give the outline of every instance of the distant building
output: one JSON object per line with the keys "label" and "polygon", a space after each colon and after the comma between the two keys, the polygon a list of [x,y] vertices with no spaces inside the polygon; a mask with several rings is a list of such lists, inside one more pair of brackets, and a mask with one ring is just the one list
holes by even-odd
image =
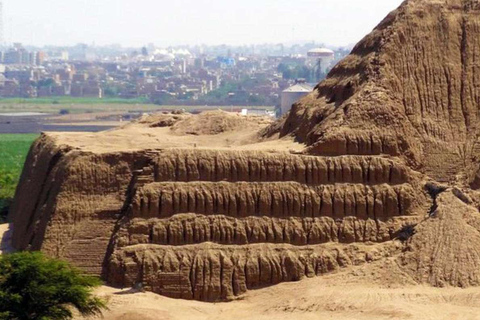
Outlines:
{"label": "distant building", "polygon": [[64,61],[68,61],[69,59],[69,52],[67,51],[62,51],[60,54],[60,60]]}
{"label": "distant building", "polygon": [[288,88],[282,92],[281,97],[281,115],[283,115],[290,111],[293,104],[303,97],[307,95],[313,91],[313,88],[309,85],[303,82],[299,82],[294,85]]}
{"label": "distant building", "polygon": [[76,82],[82,82],[80,83],[86,82],[88,78],[88,74],[84,72],[80,73],[78,73],[73,75],[73,81]]}
{"label": "distant building", "polygon": [[37,64],[37,60],[38,54],[37,52],[30,52],[28,53],[29,57],[29,64],[35,65]]}
{"label": "distant building", "polygon": [[13,80],[17,80],[22,83],[28,83],[33,77],[33,70],[25,68],[26,69],[9,69],[5,70],[5,78]]}
{"label": "distant building", "polygon": [[48,86],[46,87],[42,87],[38,88],[37,93],[37,97],[47,97],[52,96],[52,87]]}
{"label": "distant building", "polygon": [[40,52],[32,51],[34,52],[29,52],[23,47],[21,43],[15,43],[13,47],[6,52],[2,53],[0,58],[5,64],[10,65],[40,65],[44,63],[45,57],[45,52]]}
{"label": "distant building", "polygon": [[1,87],[0,88],[0,96],[3,97],[20,97],[21,91],[20,93],[20,88],[19,84],[17,80],[10,80],[8,79],[3,82],[3,86]]}
{"label": "distant building", "polygon": [[23,53],[21,50],[11,49],[5,53],[4,62],[6,64],[22,64],[23,58]]}
{"label": "distant building", "polygon": [[[325,74],[331,65],[335,58],[335,54],[332,50],[324,48],[316,48],[308,51],[307,56],[307,65],[315,70],[316,78],[319,78],[321,74]],[[320,79],[316,79],[317,81]]]}
{"label": "distant building", "polygon": [[36,64],[40,66],[43,64],[46,58],[46,53],[42,51],[38,51],[40,52],[37,52],[36,59]]}
{"label": "distant building", "polygon": [[90,84],[74,83],[71,87],[70,95],[73,97],[83,97],[98,98],[102,98],[103,96],[103,91],[98,84]]}

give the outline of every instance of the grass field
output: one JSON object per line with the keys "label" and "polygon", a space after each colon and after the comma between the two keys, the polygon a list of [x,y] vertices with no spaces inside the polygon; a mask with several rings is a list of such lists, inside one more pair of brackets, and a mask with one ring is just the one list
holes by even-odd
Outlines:
{"label": "grass field", "polygon": [[246,107],[224,106],[168,106],[149,104],[143,99],[129,99],[107,98],[102,99],[88,98],[53,97],[47,98],[34,98],[30,99],[16,98],[0,98],[0,113],[35,112],[57,114],[62,110],[67,110],[72,113],[126,112],[142,112],[151,113],[156,111],[184,109],[188,111],[214,109],[220,108],[225,110],[246,108],[250,109],[252,108],[266,110],[273,110],[273,107]]}
{"label": "grass field", "polygon": [[74,101],[70,102],[64,101],[60,103],[44,102],[36,102],[37,99],[31,100],[26,100],[26,102],[18,103],[10,100],[0,99],[0,115],[3,113],[34,112],[57,114],[62,110],[67,110],[71,113],[88,113],[111,112],[152,112],[161,109],[159,105],[135,103],[130,104],[122,103],[117,103],[113,101],[104,102],[99,100],[95,103],[92,101],[87,103],[83,100]]}
{"label": "grass field", "polygon": [[13,198],[15,191],[27,154],[32,143],[38,136],[37,134],[0,134],[0,213],[4,212]]}

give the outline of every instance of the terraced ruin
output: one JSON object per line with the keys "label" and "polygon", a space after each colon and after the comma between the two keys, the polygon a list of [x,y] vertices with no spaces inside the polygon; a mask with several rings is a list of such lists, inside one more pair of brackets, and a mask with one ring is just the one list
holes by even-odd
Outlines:
{"label": "terraced ruin", "polygon": [[476,61],[480,48],[480,5],[475,1],[447,0],[409,0],[392,13],[343,60],[311,94],[297,103],[287,117],[275,123],[266,119],[213,112],[200,115],[170,114],[155,115],[115,130],[93,134],[44,134],[33,146],[26,164],[11,215],[14,223],[13,245],[18,249],[41,250],[50,255],[66,259],[86,271],[103,276],[109,284],[122,287],[142,285],[146,289],[169,297],[207,301],[232,300],[248,290],[330,273],[345,268],[388,259],[413,281],[438,286],[480,286],[480,221],[478,187],[478,82]]}
{"label": "terraced ruin", "polygon": [[[147,289],[172,297],[213,301],[231,299],[251,289],[330,272],[342,267],[379,259],[400,250],[392,240],[398,238],[404,228],[418,221],[417,211],[427,211],[424,195],[418,178],[408,167],[390,158],[366,156],[319,157],[280,151],[268,151],[270,143],[253,145],[254,151],[244,150],[245,145],[217,150],[199,148],[167,148],[162,150],[109,152],[98,150],[91,152],[83,151],[70,141],[68,146],[60,142],[64,135],[50,134],[40,138],[33,147],[23,178],[42,183],[23,183],[18,193],[33,196],[39,202],[19,201],[13,210],[34,214],[16,216],[14,242],[17,248],[40,249],[52,255],[66,258],[85,270],[95,274],[102,274],[112,285],[133,286],[142,283]],[[123,129],[128,137],[130,131],[146,124],[137,124]],[[214,135],[207,140],[221,139],[221,135]],[[169,127],[146,130],[167,131]],[[217,113],[219,118],[230,117],[223,113]],[[72,134],[72,139],[81,135]]]}

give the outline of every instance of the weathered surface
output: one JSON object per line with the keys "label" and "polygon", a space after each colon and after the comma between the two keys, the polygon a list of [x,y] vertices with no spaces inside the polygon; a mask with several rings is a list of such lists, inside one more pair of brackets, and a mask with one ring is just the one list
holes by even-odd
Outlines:
{"label": "weathered surface", "polygon": [[392,187],[387,185],[369,186],[340,184],[314,187],[306,187],[297,183],[223,183],[191,182],[193,183],[154,183],[146,185],[138,190],[133,203],[133,216],[152,217],[168,217],[175,214],[192,212],[209,215],[221,214],[234,217],[259,216],[286,217],[316,217],[325,216],[341,219],[347,216],[356,216],[363,219],[384,219],[395,216],[411,214],[418,206],[415,192],[410,184],[400,185]]}
{"label": "weathered surface", "polygon": [[[401,235],[404,228],[417,222],[430,206],[418,175],[395,159],[367,156],[321,157],[259,151],[226,151],[183,149],[172,149],[113,153],[91,153],[72,146],[63,146],[52,136],[44,135],[33,146],[22,179],[13,211],[15,230],[13,245],[19,249],[41,250],[50,255],[66,259],[87,271],[103,275],[111,284],[132,285],[141,282],[150,289],[168,296],[199,299],[211,301],[233,298],[249,289],[327,272],[368,261],[380,251],[379,258],[399,251],[399,246],[393,242]],[[208,293],[198,282],[205,272],[202,268],[215,268],[208,272]],[[21,201],[33,195],[36,201]],[[271,275],[263,275],[268,265]],[[365,244],[361,250],[355,243]]]}
{"label": "weathered surface", "polygon": [[207,301],[228,300],[244,293],[248,290],[272,285],[287,281],[297,281],[303,278],[326,274],[350,266],[375,261],[399,252],[400,244],[393,242],[385,246],[345,246],[339,247],[317,246],[299,248],[285,245],[220,246],[212,244],[177,247],[142,245],[129,247],[116,251],[109,266],[108,279],[112,284],[132,286],[138,283],[143,283],[146,289],[174,298],[193,299]]}
{"label": "weathered surface", "polygon": [[408,182],[412,180],[411,173],[406,166],[397,161],[387,158],[367,156],[319,157],[285,154],[281,155],[255,151],[235,152],[229,151],[173,150],[167,154],[163,154],[155,159],[155,169],[153,173],[155,181],[222,181],[235,182],[239,181],[256,182],[294,181],[310,185],[316,185],[338,183],[355,183],[371,185],[376,184],[399,184]]}
{"label": "weathered surface", "polygon": [[452,286],[466,287],[480,285],[480,269],[478,264],[480,257],[480,211],[464,202],[454,194],[453,190],[448,190],[440,195],[437,200],[437,207],[429,219],[417,227],[413,236],[408,242],[405,253],[399,257],[398,262],[413,278],[419,282],[429,283],[439,287]]}
{"label": "weathered surface", "polygon": [[477,0],[410,0],[404,2],[400,8],[390,14],[372,33],[367,36],[353,49],[352,53],[332,70],[327,79],[318,85],[313,93],[296,104],[280,129],[281,135],[293,134],[299,140],[310,146],[310,152],[321,155],[365,154],[389,154],[403,157],[414,167],[441,181],[456,181],[459,176],[467,176],[471,180],[477,171],[479,120],[478,113],[480,73],[478,68],[480,44],[480,6]]}
{"label": "weathered surface", "polygon": [[331,218],[281,218],[261,217],[233,218],[222,216],[207,216],[196,214],[180,214],[168,219],[132,219],[117,234],[117,246],[121,247],[139,244],[183,245],[207,242],[230,245],[242,245],[256,243],[283,243],[301,246],[327,243],[384,242],[396,239],[403,228],[420,222],[418,216],[393,218],[385,221],[372,219],[361,219],[350,216],[340,220],[335,220]]}

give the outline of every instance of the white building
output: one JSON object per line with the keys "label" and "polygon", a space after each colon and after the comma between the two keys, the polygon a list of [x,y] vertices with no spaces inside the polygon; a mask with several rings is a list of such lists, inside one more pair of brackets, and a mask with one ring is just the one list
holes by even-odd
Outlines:
{"label": "white building", "polygon": [[319,68],[322,73],[326,73],[326,72],[335,58],[335,54],[332,50],[325,48],[316,48],[308,51],[307,56],[307,63],[310,67],[315,68]]}
{"label": "white building", "polygon": [[309,85],[305,83],[297,83],[282,92],[281,97],[281,115],[283,115],[290,111],[292,105],[303,97],[307,95],[313,91],[313,88]]}

